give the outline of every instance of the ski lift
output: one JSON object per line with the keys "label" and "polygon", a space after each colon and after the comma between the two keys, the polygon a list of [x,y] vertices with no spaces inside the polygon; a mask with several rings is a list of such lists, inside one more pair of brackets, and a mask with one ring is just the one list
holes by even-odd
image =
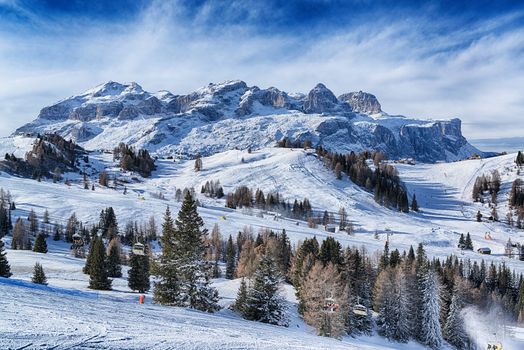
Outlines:
{"label": "ski lift", "polygon": [[360,316],[367,316],[368,312],[368,310],[366,306],[359,304],[355,304],[353,308],[353,313]]}
{"label": "ski lift", "polygon": [[84,244],[84,242],[81,236],[77,233],[75,233],[72,237],[73,241],[73,244],[72,248],[82,247]]}
{"label": "ski lift", "polygon": [[336,312],[339,308],[339,306],[332,297],[329,297],[325,299],[325,301],[324,310],[331,313],[334,312]]}
{"label": "ski lift", "polygon": [[486,350],[502,350],[502,344],[499,342],[488,342]]}
{"label": "ski lift", "polygon": [[132,248],[132,253],[136,255],[145,255],[145,248],[144,244],[138,242],[134,244]]}

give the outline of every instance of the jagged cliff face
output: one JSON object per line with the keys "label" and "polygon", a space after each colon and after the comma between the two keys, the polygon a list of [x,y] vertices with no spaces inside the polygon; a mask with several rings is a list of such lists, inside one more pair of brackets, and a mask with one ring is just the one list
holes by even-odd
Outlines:
{"label": "jagged cliff face", "polygon": [[206,154],[235,148],[260,147],[271,145],[284,137],[296,139],[308,139],[329,149],[340,152],[382,149],[391,158],[412,157],[421,161],[430,162],[462,159],[480,152],[468,143],[461,133],[460,119],[445,121],[426,121],[388,115],[381,110],[380,104],[375,96],[361,91],[342,94],[337,98],[324,84],[318,84],[307,95],[287,93],[276,88],[261,89],[255,86],[249,87],[244,81],[228,81],[220,84],[211,84],[187,95],[175,95],[166,91],[151,93],[145,91],[136,83],[123,84],[112,82],[101,85],[42,109],[34,121],[19,128],[16,133],[38,133],[55,132],[67,138],[71,138],[88,149],[111,149],[120,142],[125,142],[161,155],[176,153],[181,155]]}
{"label": "jagged cliff face", "polygon": [[375,96],[371,94],[364,92],[360,91],[358,92],[353,92],[340,95],[338,98],[339,101],[347,102],[352,108],[354,112],[366,114],[377,114],[382,112],[380,104]]}

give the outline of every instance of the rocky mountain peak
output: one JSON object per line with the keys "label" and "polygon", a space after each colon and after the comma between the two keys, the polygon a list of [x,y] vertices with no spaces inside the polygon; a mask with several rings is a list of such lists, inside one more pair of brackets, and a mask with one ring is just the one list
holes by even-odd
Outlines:
{"label": "rocky mountain peak", "polygon": [[375,96],[371,94],[361,91],[356,92],[352,92],[340,95],[337,99],[342,102],[346,102],[351,106],[353,111],[357,113],[370,114],[376,114],[382,112],[380,104]]}
{"label": "rocky mountain peak", "polygon": [[309,92],[304,104],[303,109],[305,113],[320,113],[333,112],[337,108],[338,102],[336,97],[331,90],[329,90],[323,83],[319,83]]}
{"label": "rocky mountain peak", "polygon": [[116,96],[123,94],[137,94],[144,93],[144,91],[140,85],[135,82],[126,83],[122,84],[114,81],[110,81],[85,92],[93,97]]}

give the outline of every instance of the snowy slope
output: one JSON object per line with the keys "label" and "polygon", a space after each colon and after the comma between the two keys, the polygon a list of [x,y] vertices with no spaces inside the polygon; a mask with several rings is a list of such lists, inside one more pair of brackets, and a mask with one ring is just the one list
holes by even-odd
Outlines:
{"label": "snowy slope", "polygon": [[[320,239],[332,235],[344,245],[362,246],[371,253],[382,250],[388,233],[392,248],[404,250],[423,241],[429,256],[445,257],[454,253],[460,258],[504,262],[518,272],[524,272],[524,263],[502,256],[507,239],[524,242],[524,234],[502,223],[478,223],[473,220],[477,210],[488,211],[479,204],[471,202],[470,193],[476,176],[497,168],[501,173],[503,182],[499,205],[501,218],[510,184],[517,175],[513,161],[516,155],[449,163],[407,165],[397,164],[401,177],[405,182],[410,194],[416,193],[422,212],[405,214],[378,206],[370,193],[354,185],[346,178],[339,180],[310,152],[299,149],[265,148],[251,152],[231,150],[203,158],[203,170],[197,173],[193,171],[194,161],[161,159],[157,161],[158,168],[150,178],[127,184],[128,193],[123,195],[123,187],[116,190],[97,186],[95,191],[84,190],[78,174],[64,174],[72,182],[71,186],[44,180],[40,182],[0,173],[0,187],[10,190],[18,208],[12,216],[26,217],[31,208],[40,216],[48,208],[52,222],[64,223],[74,210],[80,220],[90,223],[97,221],[101,210],[108,206],[114,207],[121,228],[129,220],[146,220],[153,214],[159,223],[167,204],[175,213],[181,205],[174,200],[175,189],[194,186],[197,191],[208,180],[220,180],[226,193],[241,185],[268,191],[278,191],[288,200],[309,198],[315,210],[335,211],[344,206],[356,229],[355,235],[327,233],[320,228],[310,230],[305,222],[275,217],[267,213],[247,210],[232,210],[224,207],[224,200],[209,199],[198,193],[198,199],[204,206],[198,209],[209,229],[217,222],[223,235],[235,234],[246,226],[256,231],[263,228],[286,231],[294,244],[305,237],[316,236]],[[311,329],[303,324],[294,311],[290,328],[280,328],[245,321],[226,310],[212,316],[194,311],[158,307],[150,304],[141,307],[136,304],[136,295],[128,290],[125,278],[114,280],[114,292],[95,292],[87,290],[87,277],[81,271],[84,261],[70,257],[66,244],[50,242],[50,254],[8,250],[8,258],[13,268],[14,280],[0,280],[0,311],[0,348],[40,348],[44,347],[69,348],[173,348],[322,349],[350,348],[361,349],[420,349],[419,345],[389,343],[378,337],[346,338],[340,341],[316,337]],[[495,254],[482,257],[474,252],[462,252],[455,247],[460,233],[471,232],[475,248],[489,245]],[[90,153],[90,162],[99,170],[105,166],[113,173],[128,179],[136,175],[118,171],[109,153]],[[42,263],[48,275],[50,287],[41,289],[20,281],[28,281],[35,261]],[[222,298],[222,305],[227,306],[235,297],[238,281],[214,280]],[[31,145],[22,138],[16,138],[16,143],[0,143],[3,148],[15,147],[20,152]],[[296,308],[293,292],[288,285],[284,290],[291,308]],[[512,349],[521,349],[521,329],[514,329],[516,340]],[[485,240],[484,235],[488,230],[494,240]],[[157,192],[162,192],[167,199],[156,199]]]}
{"label": "snowy slope", "polygon": [[[381,250],[388,235],[393,248],[408,250],[410,245],[424,243],[429,255],[443,257],[453,253],[465,258],[504,261],[518,271],[524,271],[524,264],[503,256],[505,243],[510,237],[515,242],[524,242],[524,233],[501,223],[477,223],[474,218],[478,209],[487,214],[489,210],[471,202],[470,197],[471,187],[477,175],[492,168],[499,168],[511,163],[514,155],[452,163],[407,165],[396,164],[411,196],[415,192],[422,212],[405,214],[382,207],[375,203],[371,194],[355,185],[346,178],[338,180],[312,153],[297,149],[266,148],[249,153],[245,151],[228,151],[203,158],[204,169],[196,174],[193,169],[194,161],[158,159],[158,167],[151,178],[127,184],[127,195],[123,194],[123,186],[116,190],[97,186],[95,191],[84,190],[79,174],[65,174],[72,182],[71,186],[45,181],[41,182],[0,174],[0,186],[11,191],[17,204],[16,216],[24,216],[33,208],[40,216],[47,207],[53,220],[64,224],[73,211],[81,221],[90,223],[97,222],[101,210],[109,206],[113,207],[122,227],[130,220],[146,220],[153,214],[159,223],[167,205],[176,213],[180,204],[173,199],[177,188],[194,187],[203,206],[199,210],[208,228],[218,223],[223,235],[234,235],[245,227],[252,227],[255,232],[266,227],[278,231],[285,229],[293,242],[315,235],[320,239],[332,234],[344,245],[364,246],[371,251]],[[328,210],[335,213],[343,206],[356,229],[354,236],[328,233],[321,228],[309,229],[305,222],[283,218],[276,219],[268,213],[260,215],[256,210],[226,209],[224,200],[210,199],[198,193],[205,181],[220,180],[226,194],[242,184],[265,192],[278,191],[287,200],[309,198],[315,211]],[[475,249],[486,246],[492,248],[494,255],[481,257],[475,252],[461,252],[456,246],[460,234],[471,233]],[[89,160],[99,167],[108,166],[112,173],[128,179],[135,176],[115,169],[110,154],[92,153]],[[503,192],[508,189],[515,173],[503,173]],[[485,232],[491,232],[492,240],[485,240]],[[159,191],[164,195],[165,200],[156,198]],[[503,217],[503,202],[499,214]]]}

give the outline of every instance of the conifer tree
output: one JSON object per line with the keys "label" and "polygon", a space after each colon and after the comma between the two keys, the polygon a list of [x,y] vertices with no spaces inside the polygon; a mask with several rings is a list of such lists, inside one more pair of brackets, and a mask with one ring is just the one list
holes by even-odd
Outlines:
{"label": "conifer tree", "polygon": [[300,299],[303,300],[303,309],[304,321],[316,329],[318,335],[323,336],[338,338],[345,332],[345,324],[348,313],[348,296],[347,285],[344,287],[342,279],[337,267],[330,262],[325,265],[320,261],[317,261],[307,274],[300,292]]}
{"label": "conifer tree", "polygon": [[476,218],[477,222],[481,222],[482,220],[482,215],[480,211],[481,210],[479,210],[476,215]]}
{"label": "conifer tree", "polygon": [[162,237],[162,254],[159,265],[159,270],[155,272],[160,278],[160,284],[155,285],[155,298],[158,302],[169,305],[189,307],[203,311],[212,312],[219,310],[218,299],[218,291],[210,285],[211,264],[205,260],[207,231],[204,227],[204,222],[198,214],[196,204],[189,190],[185,197],[174,227],[170,218],[170,214],[167,210],[163,228],[168,231],[166,238]]}
{"label": "conifer tree", "polygon": [[154,284],[154,301],[161,304],[173,306],[178,306],[178,300],[177,298],[180,291],[179,278],[180,280],[180,273],[176,261],[176,247],[174,223],[168,206],[164,215],[164,221],[162,225],[162,232],[161,241],[162,253],[159,258],[159,259],[153,266],[153,274],[158,277],[159,280]]}
{"label": "conifer tree", "polygon": [[389,266],[389,245],[388,241],[386,241],[384,246],[384,250],[382,255],[381,255],[379,263],[379,267],[381,270],[387,268],[385,267]]}
{"label": "conifer tree", "polygon": [[[520,324],[524,323],[524,280],[521,276],[519,284],[519,289],[517,299],[516,307],[515,307],[517,315],[517,320]],[[1,253],[1,248],[0,250],[0,255]],[[0,276],[1,274],[1,269],[0,271]]]}
{"label": "conifer tree", "polygon": [[470,234],[468,232],[464,241],[465,249],[469,250],[473,250],[473,246]]}
{"label": "conifer tree", "polygon": [[416,196],[414,193],[412,197],[411,210],[416,212],[420,211],[419,210],[417,199],[416,200]]}
{"label": "conifer tree", "polygon": [[147,253],[147,245],[145,255],[139,255],[131,253],[129,262],[130,268],[128,271],[128,285],[131,290],[135,290],[141,293],[144,293],[150,289],[149,257]]}
{"label": "conifer tree", "polygon": [[93,261],[95,255],[94,250],[95,246],[95,242],[98,238],[99,237],[95,234],[92,239],[90,243],[89,249],[85,264],[83,268],[83,273],[89,275],[90,273],[90,269],[92,265],[92,261]]}
{"label": "conifer tree", "polygon": [[464,235],[465,234],[461,233],[458,244],[458,247],[462,249],[465,249],[465,240]]}
{"label": "conifer tree", "polygon": [[47,285],[47,279],[42,266],[39,262],[35,263],[34,268],[32,279],[31,279],[33,283],[38,284]]}
{"label": "conifer tree", "polygon": [[36,214],[34,210],[32,208],[31,210],[28,217],[29,225],[29,231],[34,235],[35,235],[38,229],[38,219]]}
{"label": "conifer tree", "polygon": [[110,241],[108,249],[107,260],[107,269],[109,277],[118,278],[122,277],[121,264],[121,260],[120,256],[121,252],[120,242],[117,236]]}
{"label": "conifer tree", "polygon": [[36,238],[33,249],[34,252],[43,253],[47,253],[48,251],[46,240],[46,239],[43,233],[39,233]]}
{"label": "conifer tree", "polygon": [[104,245],[102,238],[96,237],[91,244],[93,245],[93,249],[90,255],[92,254],[91,261],[89,268],[90,281],[89,282],[89,288],[99,290],[110,290],[112,282],[108,277],[107,265],[106,261],[106,257]]}
{"label": "conifer tree", "polygon": [[53,240],[55,241],[59,241],[61,237],[60,236],[60,230],[58,226],[57,226],[54,231]]}
{"label": "conifer tree", "polygon": [[253,320],[276,325],[287,325],[287,321],[285,313],[285,305],[283,299],[278,292],[280,281],[280,277],[275,263],[271,257],[263,255],[252,279],[251,286],[248,295],[244,317],[249,320]]}
{"label": "conifer tree", "polygon": [[24,250],[31,250],[31,241],[23,221],[22,218],[17,218],[13,231],[13,235],[11,248],[15,250],[17,249]]}
{"label": "conifer tree", "polygon": [[421,287],[422,294],[421,303],[421,319],[420,336],[421,342],[431,348],[436,349],[440,347],[442,343],[442,339],[441,326],[439,320],[440,310],[438,298],[438,284],[436,275],[431,269],[427,268],[422,272]]}
{"label": "conifer tree", "polygon": [[332,237],[327,237],[322,243],[320,249],[319,257],[322,262],[326,264],[330,262],[337,266],[342,264],[343,261],[342,256],[342,248],[340,243]]}
{"label": "conifer tree", "polygon": [[235,256],[235,249],[232,237],[230,234],[228,241],[226,251],[226,278],[229,279],[233,279],[235,274],[236,261]]}
{"label": "conifer tree", "polygon": [[8,278],[12,275],[10,271],[10,266],[7,259],[4,244],[4,243],[0,238],[0,277]]}
{"label": "conifer tree", "polygon": [[459,350],[466,349],[469,342],[467,334],[464,328],[464,321],[461,315],[461,311],[464,304],[464,297],[463,282],[456,278],[457,281],[454,288],[449,312],[443,331],[444,337],[448,342]]}
{"label": "conifer tree", "polygon": [[46,224],[49,224],[49,213],[47,209],[45,209],[43,218],[43,222]]}
{"label": "conifer tree", "polygon": [[244,278],[242,278],[237,295],[237,296],[233,305],[232,304],[232,309],[238,312],[243,315],[245,314],[247,305],[248,295],[248,290],[246,282]]}
{"label": "conifer tree", "polygon": [[379,311],[379,316],[377,322],[380,334],[389,339],[401,342],[406,342],[409,338],[410,333],[409,316],[407,288],[406,281],[401,269],[386,268],[385,270],[382,270],[376,282],[376,307]]}
{"label": "conifer tree", "polygon": [[219,310],[218,299],[218,293],[216,289],[210,285],[210,275],[212,266],[204,258],[206,250],[207,231],[204,227],[204,223],[197,211],[196,203],[189,191],[185,197],[181,209],[175,222],[175,229],[174,234],[177,251],[177,258],[181,275],[181,293],[179,297],[181,304],[203,311],[212,312]]}

